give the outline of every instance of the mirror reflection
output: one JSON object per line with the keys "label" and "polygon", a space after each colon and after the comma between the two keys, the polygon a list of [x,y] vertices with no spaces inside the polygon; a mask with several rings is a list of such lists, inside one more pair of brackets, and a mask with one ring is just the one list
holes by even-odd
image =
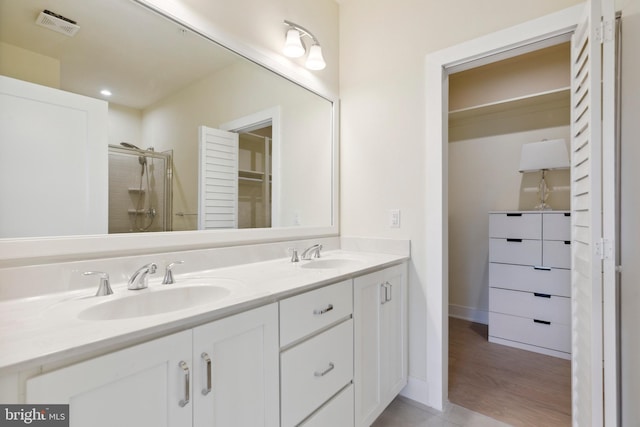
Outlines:
{"label": "mirror reflection", "polygon": [[231,228],[252,228],[331,225],[332,151],[332,103],[131,0],[67,0],[0,0],[0,158],[0,238]]}

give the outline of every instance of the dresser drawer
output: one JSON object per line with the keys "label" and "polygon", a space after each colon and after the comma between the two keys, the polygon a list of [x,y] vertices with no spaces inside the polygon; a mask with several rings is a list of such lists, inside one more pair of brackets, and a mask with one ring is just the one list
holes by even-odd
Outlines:
{"label": "dresser drawer", "polygon": [[543,241],[543,257],[542,264],[547,267],[565,268],[570,270],[571,266],[571,243],[568,239],[567,241]]}
{"label": "dresser drawer", "polygon": [[543,293],[558,296],[571,297],[571,270],[546,267],[539,267],[507,264],[489,263],[489,286],[493,287],[523,291]]}
{"label": "dresser drawer", "polygon": [[489,237],[502,238],[540,239],[542,235],[542,222],[540,213],[523,213],[516,212],[512,213],[491,213],[489,216]]}
{"label": "dresser drawer", "polygon": [[298,424],[351,381],[353,377],[353,320],[350,319],[286,351],[281,354],[281,414],[282,426],[293,426]]}
{"label": "dresser drawer", "polygon": [[493,312],[547,321],[554,323],[561,323],[567,325],[571,325],[571,302],[570,298],[540,293],[527,292],[508,290],[497,288],[490,288],[489,293],[489,310]]}
{"label": "dresser drawer", "polygon": [[571,329],[570,325],[555,323],[548,324],[538,323],[531,319],[503,314],[490,312],[489,315],[489,336],[536,346],[567,353],[571,353]]}
{"label": "dresser drawer", "polygon": [[282,347],[351,314],[353,309],[353,294],[351,281],[349,280],[301,294],[281,301],[280,306],[280,343]]}
{"label": "dresser drawer", "polygon": [[571,240],[571,218],[570,213],[558,212],[560,213],[544,213],[542,216],[542,235],[543,240]]}
{"label": "dresser drawer", "polygon": [[300,425],[302,427],[325,427],[329,426],[342,427],[350,427],[354,425],[354,386],[350,384],[316,413]]}
{"label": "dresser drawer", "polygon": [[514,264],[531,265],[542,265],[542,244],[540,240],[511,239],[497,238],[490,238],[490,262],[494,262]]}

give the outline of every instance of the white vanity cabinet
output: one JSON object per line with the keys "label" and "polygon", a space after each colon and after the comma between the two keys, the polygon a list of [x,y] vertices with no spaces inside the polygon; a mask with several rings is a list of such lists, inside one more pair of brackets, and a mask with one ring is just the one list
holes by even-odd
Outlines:
{"label": "white vanity cabinet", "polygon": [[277,303],[228,317],[193,329],[193,414],[195,427],[219,427],[236,426],[275,427],[279,426],[279,360]]}
{"label": "white vanity cabinet", "polygon": [[491,212],[489,218],[489,341],[568,359],[571,352],[571,296],[570,281],[571,271],[570,212],[561,211]]}
{"label": "white vanity cabinet", "polygon": [[354,359],[353,350],[353,326],[352,313],[353,307],[352,280],[347,280],[280,301],[281,381],[281,418],[283,427],[295,426],[334,425],[344,427],[353,426],[353,390],[352,386]]}
{"label": "white vanity cabinet", "polygon": [[133,426],[145,427],[192,426],[192,414],[191,403],[181,404],[192,392],[186,377],[187,370],[192,368],[191,357],[192,331],[184,331],[79,363],[29,379],[26,383],[26,403],[57,404],[70,404],[70,426],[75,427],[91,426],[96,427]]}
{"label": "white vanity cabinet", "polygon": [[29,379],[26,383],[26,399],[28,403],[69,403],[71,426],[111,427],[116,426],[156,427],[169,426],[254,426],[275,427],[279,425],[278,400],[278,355],[277,304],[271,304],[181,332],[98,357]]}
{"label": "white vanity cabinet", "polygon": [[354,376],[355,398],[355,427],[370,426],[407,383],[406,276],[406,263],[372,273],[354,279],[354,299],[355,369]]}

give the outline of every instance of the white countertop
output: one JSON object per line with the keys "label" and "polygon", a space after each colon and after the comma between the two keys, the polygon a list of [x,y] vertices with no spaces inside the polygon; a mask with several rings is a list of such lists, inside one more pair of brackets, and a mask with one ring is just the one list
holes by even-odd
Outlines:
{"label": "white countertop", "polygon": [[[0,375],[17,372],[46,364],[56,364],[65,361],[74,361],[112,351],[205,323],[279,300],[318,287],[405,261],[407,256],[391,254],[337,250],[324,252],[321,260],[338,258],[354,260],[346,266],[334,268],[305,268],[305,264],[315,260],[292,263],[286,258],[209,270],[175,276],[176,284],[161,286],[159,278],[149,279],[149,289],[137,291],[128,290],[125,283],[112,283],[113,295],[102,297],[94,297],[96,289],[87,289],[0,302]],[[88,307],[108,301],[133,295],[132,293],[157,292],[167,287],[194,286],[211,283],[215,284],[217,280],[232,291],[230,295],[215,302],[166,313],[113,320],[83,320],[78,317],[79,313]]]}

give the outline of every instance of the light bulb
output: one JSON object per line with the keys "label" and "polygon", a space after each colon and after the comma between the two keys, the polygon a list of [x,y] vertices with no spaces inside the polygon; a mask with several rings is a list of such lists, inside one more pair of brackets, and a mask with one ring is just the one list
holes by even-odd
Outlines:
{"label": "light bulb", "polygon": [[311,70],[322,70],[326,67],[326,63],[323,57],[321,47],[319,44],[313,44],[310,48],[306,63],[305,64],[306,67]]}
{"label": "light bulb", "polygon": [[305,49],[301,41],[300,35],[299,31],[294,28],[289,28],[289,30],[287,31],[285,44],[282,51],[284,55],[288,57],[295,58],[301,57],[305,53]]}

